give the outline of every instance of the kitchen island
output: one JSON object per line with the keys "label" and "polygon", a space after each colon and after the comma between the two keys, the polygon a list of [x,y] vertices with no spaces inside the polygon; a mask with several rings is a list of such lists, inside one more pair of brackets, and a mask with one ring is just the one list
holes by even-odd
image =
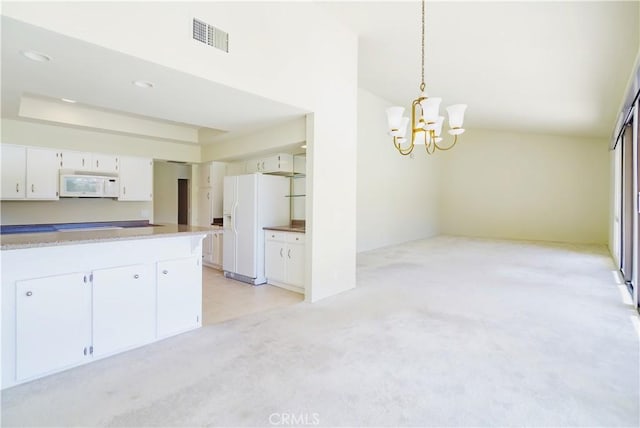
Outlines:
{"label": "kitchen island", "polygon": [[2,389],[115,354],[202,326],[202,241],[208,230],[204,228],[178,225],[147,225],[147,227],[105,228],[98,230],[81,230],[1,235],[0,254],[2,267]]}

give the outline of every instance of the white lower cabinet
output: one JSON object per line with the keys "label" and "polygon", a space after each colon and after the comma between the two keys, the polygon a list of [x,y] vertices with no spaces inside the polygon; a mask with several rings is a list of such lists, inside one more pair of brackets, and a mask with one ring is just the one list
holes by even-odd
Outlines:
{"label": "white lower cabinet", "polygon": [[198,256],[148,263],[16,281],[16,380],[21,381],[39,377],[54,372],[149,343],[162,338],[201,326],[202,301],[201,290],[201,267]]}
{"label": "white lower cabinet", "polygon": [[296,232],[284,232],[267,230],[265,233],[265,274],[267,278],[267,283],[298,292],[304,293],[305,261],[305,234]]}
{"label": "white lower cabinet", "polygon": [[157,333],[160,338],[195,328],[201,325],[202,302],[201,289],[202,273],[199,257],[190,257],[182,259],[162,261],[157,263]]}
{"label": "white lower cabinet", "polygon": [[91,341],[91,285],[88,280],[88,273],[72,273],[62,275],[26,280],[16,281],[16,379],[21,380],[31,378],[76,365],[89,358]]}
{"label": "white lower cabinet", "polygon": [[152,263],[99,270],[93,271],[93,353],[96,357],[105,356],[151,342],[156,338],[156,292],[155,267]]}
{"label": "white lower cabinet", "polygon": [[202,256],[203,264],[218,269],[222,269],[223,234],[222,230],[217,230],[208,234],[203,241],[203,251]]}

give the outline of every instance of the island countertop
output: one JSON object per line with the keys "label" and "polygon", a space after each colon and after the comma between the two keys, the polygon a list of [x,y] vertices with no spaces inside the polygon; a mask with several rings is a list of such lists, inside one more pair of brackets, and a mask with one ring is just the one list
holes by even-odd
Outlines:
{"label": "island countertop", "polygon": [[10,250],[54,246],[113,241],[139,239],[147,239],[164,237],[207,234],[211,229],[203,227],[171,224],[151,225],[144,227],[110,228],[104,228],[100,230],[91,229],[67,231],[32,233],[6,234],[0,235],[0,250]]}

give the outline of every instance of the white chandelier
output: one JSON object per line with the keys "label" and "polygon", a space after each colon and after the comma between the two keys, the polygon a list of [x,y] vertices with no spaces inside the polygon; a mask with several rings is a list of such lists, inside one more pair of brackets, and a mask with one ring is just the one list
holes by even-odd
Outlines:
{"label": "white chandelier", "polygon": [[446,109],[449,116],[449,134],[454,136],[453,141],[449,146],[442,146],[437,143],[442,142],[441,134],[444,118],[438,114],[442,98],[429,98],[425,91],[424,71],[425,55],[425,0],[422,0],[422,44],[420,97],[412,101],[411,122],[411,140],[408,145],[405,137],[409,120],[408,116],[403,118],[404,108],[399,106],[391,107],[386,110],[388,121],[389,133],[392,137],[395,148],[403,155],[409,155],[413,150],[415,145],[424,145],[427,153],[432,154],[437,150],[449,150],[456,144],[458,136],[465,131],[462,126],[467,105],[463,104],[452,105]]}

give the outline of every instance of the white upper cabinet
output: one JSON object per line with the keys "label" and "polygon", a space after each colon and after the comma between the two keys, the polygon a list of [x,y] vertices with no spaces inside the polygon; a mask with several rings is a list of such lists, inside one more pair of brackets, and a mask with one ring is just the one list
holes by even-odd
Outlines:
{"label": "white upper cabinet", "polygon": [[206,226],[210,225],[213,217],[222,217],[223,209],[223,199],[224,179],[226,168],[226,164],[222,162],[211,162],[199,165],[198,182],[200,188],[199,195],[199,218],[198,223],[202,226]]}
{"label": "white upper cabinet", "polygon": [[92,158],[92,154],[87,152],[67,151],[62,151],[61,154],[60,165],[60,169],[71,170],[87,171],[91,171],[93,167]]}
{"label": "white upper cabinet", "polygon": [[246,162],[246,173],[252,173],[258,172],[265,173],[293,173],[293,155],[282,153],[280,154],[272,155],[257,159],[250,160]]}
{"label": "white upper cabinet", "polygon": [[22,146],[7,145],[3,144],[1,146],[1,199],[5,200],[16,199],[25,199],[26,160],[26,148]]}
{"label": "white upper cabinet", "polygon": [[150,158],[130,157],[124,156],[119,158],[119,165],[120,169],[119,173],[120,181],[120,195],[118,199],[121,201],[151,201],[153,194],[153,162]]}
{"label": "white upper cabinet", "polygon": [[198,165],[199,169],[198,176],[199,174],[198,183],[199,187],[215,187],[218,182],[222,186],[223,177],[225,176],[226,164],[222,162],[210,162],[208,163],[203,163]]}
{"label": "white upper cabinet", "polygon": [[306,155],[298,155],[293,157],[293,172],[296,174],[306,174]]}
{"label": "white upper cabinet", "polygon": [[2,186],[2,199],[21,199],[54,200],[58,199],[58,173],[60,154],[56,150],[31,147],[7,145],[2,144],[2,174],[1,178]]}
{"label": "white upper cabinet", "polygon": [[58,175],[60,154],[54,150],[50,149],[46,149],[27,147],[26,152],[26,185],[26,199],[54,200],[58,199],[58,190],[59,182]]}
{"label": "white upper cabinet", "polygon": [[92,161],[92,166],[91,171],[106,173],[116,174],[120,171],[119,162],[119,158],[117,155],[103,154],[93,153],[91,157]]}
{"label": "white upper cabinet", "polygon": [[198,193],[198,226],[207,227],[211,225],[213,220],[213,213],[212,192],[212,188],[201,188]]}

